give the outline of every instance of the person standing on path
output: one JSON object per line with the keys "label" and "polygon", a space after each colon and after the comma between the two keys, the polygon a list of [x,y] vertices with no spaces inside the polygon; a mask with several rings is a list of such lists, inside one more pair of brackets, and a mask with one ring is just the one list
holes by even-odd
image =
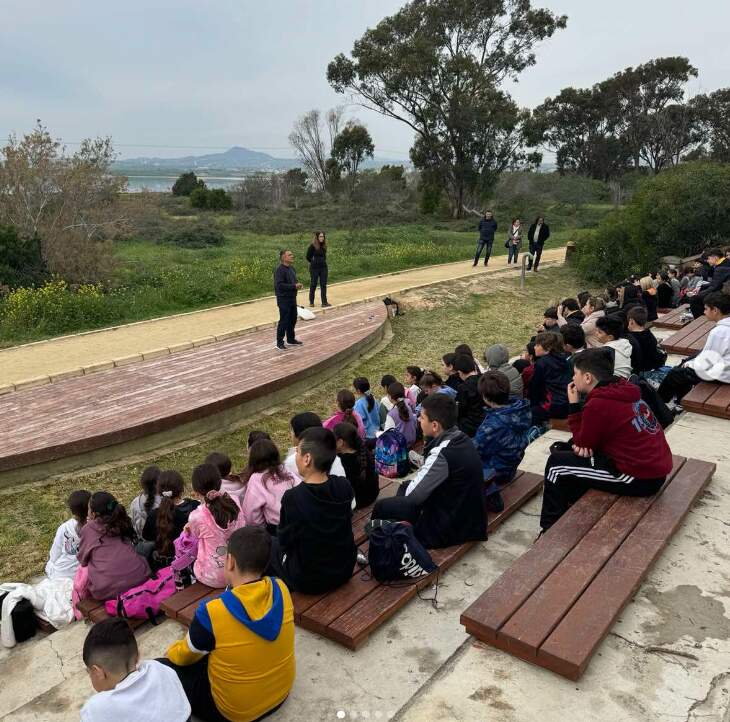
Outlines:
{"label": "person standing on path", "polygon": [[322,307],[329,307],[330,305],[327,300],[327,290],[328,268],[326,258],[326,239],[324,231],[315,231],[313,241],[308,248],[306,254],[306,259],[309,265],[310,277],[309,300],[309,305],[314,306],[315,291],[319,282],[322,305]]}
{"label": "person standing on path", "polygon": [[550,230],[548,224],[545,223],[544,217],[540,216],[535,221],[528,230],[529,251],[534,257],[534,263],[532,258],[528,258],[527,270],[533,270],[537,273],[539,263],[544,245],[550,236]]}
{"label": "person standing on path", "polygon": [[294,331],[297,320],[297,305],[296,301],[297,291],[302,288],[302,284],[298,282],[296,274],[292,264],[294,260],[294,255],[289,249],[280,250],[280,263],[274,273],[274,290],[279,311],[279,319],[276,332],[276,349],[283,351],[287,348],[284,342],[285,336],[287,344],[295,346],[302,345],[301,341],[296,340]]}
{"label": "person standing on path", "polygon": [[508,266],[514,258],[515,266],[518,261],[518,256],[522,239],[522,230],[520,218],[513,218],[508,239],[505,245],[508,250]]}
{"label": "person standing on path", "polygon": [[497,223],[490,210],[485,210],[483,216],[479,222],[479,234],[473,266],[477,266],[482,250],[485,249],[484,266],[487,266],[491,254],[495,233],[497,229]]}

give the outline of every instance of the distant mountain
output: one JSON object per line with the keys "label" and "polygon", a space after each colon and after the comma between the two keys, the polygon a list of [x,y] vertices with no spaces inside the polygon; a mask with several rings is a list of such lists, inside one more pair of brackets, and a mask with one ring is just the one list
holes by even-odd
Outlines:
{"label": "distant mountain", "polygon": [[[301,166],[301,161],[291,158],[277,158],[265,153],[236,146],[224,152],[195,156],[189,156],[177,158],[154,158],[141,157],[116,161],[113,165],[113,170],[118,173],[132,174],[137,171],[149,174],[154,172],[167,173],[191,170],[200,171],[228,171],[232,172],[285,170]],[[404,161],[398,161],[374,158],[363,163],[363,167],[376,168],[386,164],[404,164]]]}

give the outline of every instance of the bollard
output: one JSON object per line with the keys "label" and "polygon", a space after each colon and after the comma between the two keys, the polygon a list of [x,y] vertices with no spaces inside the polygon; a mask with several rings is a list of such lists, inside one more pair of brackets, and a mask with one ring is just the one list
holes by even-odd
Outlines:
{"label": "bollard", "polygon": [[522,256],[521,281],[520,285],[521,289],[524,289],[526,270],[526,264],[528,259],[534,263],[534,254],[529,252],[525,252]]}

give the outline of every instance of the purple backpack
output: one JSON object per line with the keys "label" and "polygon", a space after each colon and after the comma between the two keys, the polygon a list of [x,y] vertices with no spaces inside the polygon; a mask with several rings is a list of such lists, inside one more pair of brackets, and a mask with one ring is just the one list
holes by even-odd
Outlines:
{"label": "purple backpack", "polygon": [[105,608],[108,614],[125,618],[149,619],[154,625],[155,618],[160,612],[161,604],[176,592],[175,577],[173,569],[169,566],[159,570],[156,575],[145,582],[112,599],[105,602]]}

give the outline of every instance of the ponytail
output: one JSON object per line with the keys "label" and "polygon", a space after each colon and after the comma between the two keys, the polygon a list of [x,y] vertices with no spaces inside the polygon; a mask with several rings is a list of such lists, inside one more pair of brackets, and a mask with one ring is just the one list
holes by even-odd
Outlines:
{"label": "ponytail", "polygon": [[71,493],[67,501],[68,508],[77,520],[77,533],[80,533],[80,531],[87,522],[89,502],[91,497],[91,493],[85,490],[78,490]]}
{"label": "ponytail", "polygon": [[393,382],[388,388],[388,394],[398,411],[400,419],[404,422],[410,421],[411,417],[410,407],[408,405],[405,400],[405,390],[403,385],[399,382]]}
{"label": "ponytail", "polygon": [[337,402],[338,408],[344,413],[344,419],[348,421],[348,423],[356,423],[353,415],[353,411],[355,404],[355,398],[353,393],[346,389],[338,391],[337,398]]}
{"label": "ponytail", "polygon": [[145,500],[143,506],[147,515],[154,507],[156,497],[156,493],[159,476],[161,472],[160,467],[153,465],[144,469],[140,478],[140,484],[145,495]]}
{"label": "ponytail", "polygon": [[157,511],[157,525],[156,548],[159,555],[167,557],[174,555],[174,519],[175,501],[181,497],[184,489],[184,482],[182,476],[175,470],[160,472],[158,483],[158,491],[162,499]]}
{"label": "ponytail", "polygon": [[367,409],[370,413],[375,406],[375,402],[368,379],[364,377],[359,377],[353,380],[353,387],[365,396],[367,404]]}
{"label": "ponytail", "polygon": [[415,384],[420,384],[420,380],[424,374],[424,370],[417,366],[407,366],[406,371],[416,380]]}
{"label": "ponytail", "polygon": [[218,527],[225,530],[230,524],[238,518],[240,511],[239,507],[227,493],[220,493],[221,477],[218,468],[211,464],[203,464],[194,468],[192,476],[192,485],[194,490],[204,498],[204,503],[211,513]]}

